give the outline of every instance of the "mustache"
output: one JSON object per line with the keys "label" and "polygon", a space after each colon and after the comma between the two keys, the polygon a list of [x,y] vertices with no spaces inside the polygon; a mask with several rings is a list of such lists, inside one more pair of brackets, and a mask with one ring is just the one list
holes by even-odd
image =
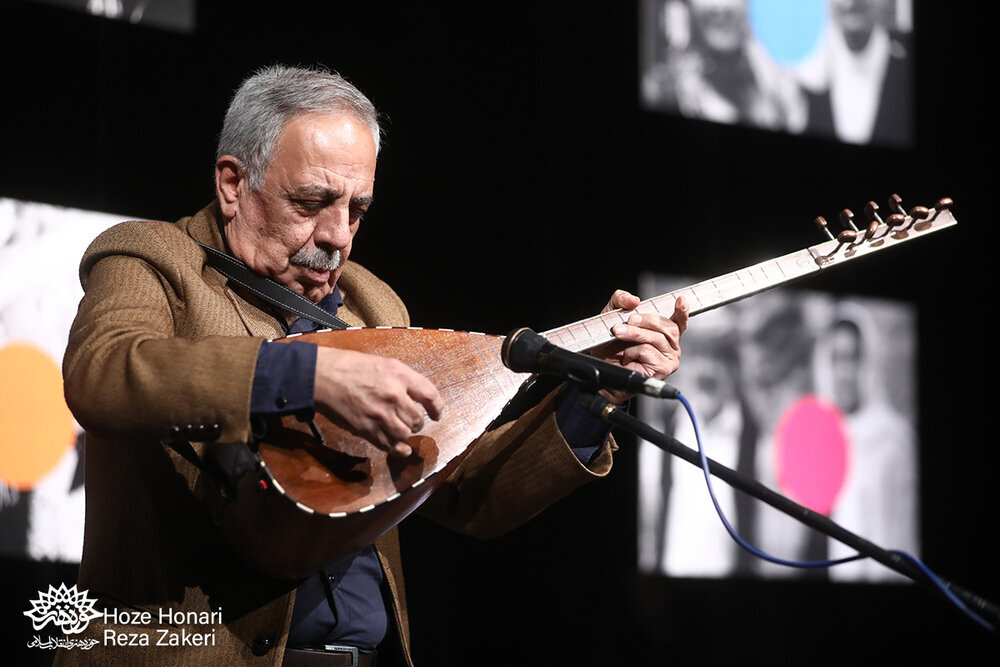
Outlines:
{"label": "mustache", "polygon": [[305,267],[318,271],[332,271],[338,268],[341,262],[341,252],[338,250],[330,251],[320,248],[307,249],[303,247],[298,250],[289,260],[292,265]]}

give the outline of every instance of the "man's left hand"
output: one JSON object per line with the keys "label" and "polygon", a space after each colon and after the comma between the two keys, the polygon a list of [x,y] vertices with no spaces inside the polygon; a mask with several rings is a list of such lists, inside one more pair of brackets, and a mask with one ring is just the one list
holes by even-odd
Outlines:
{"label": "man's left hand", "polygon": [[[614,325],[611,331],[616,340],[598,347],[590,351],[590,355],[641,373],[647,377],[663,380],[677,370],[681,353],[680,338],[687,327],[689,308],[684,297],[679,297],[675,304],[673,314],[668,318],[652,313],[631,312],[624,323]],[[616,290],[601,313],[605,313],[620,309],[626,311],[634,310],[640,303],[640,298],[624,290]],[[620,404],[631,398],[631,394],[617,390],[602,390],[601,394],[613,403]]]}

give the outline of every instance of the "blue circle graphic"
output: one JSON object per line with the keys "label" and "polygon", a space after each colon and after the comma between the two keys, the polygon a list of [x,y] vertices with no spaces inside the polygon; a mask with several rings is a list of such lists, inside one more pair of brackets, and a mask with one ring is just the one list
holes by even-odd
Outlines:
{"label": "blue circle graphic", "polygon": [[787,65],[794,65],[810,54],[821,39],[828,19],[827,0],[748,0],[748,15],[751,28],[759,41],[778,62]]}

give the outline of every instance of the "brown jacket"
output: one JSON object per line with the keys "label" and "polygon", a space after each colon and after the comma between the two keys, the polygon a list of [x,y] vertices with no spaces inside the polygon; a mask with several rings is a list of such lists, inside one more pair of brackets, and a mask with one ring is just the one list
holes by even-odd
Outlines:
{"label": "brown jacket", "polygon": [[[89,247],[80,269],[85,292],[64,359],[65,392],[69,406],[86,430],[86,528],[78,586],[110,608],[150,611],[154,622],[129,625],[96,618],[82,635],[100,642],[91,650],[61,651],[58,662],[150,664],[280,664],[289,627],[296,583],[267,578],[245,566],[225,543],[197,496],[199,469],[160,442],[174,431],[205,425],[223,442],[250,441],[250,396],[258,348],[265,339],[283,336],[279,323],[264,304],[231,288],[224,277],[206,265],[205,253],[192,239],[223,249],[216,204],[176,223],[127,222],[106,231]],[[612,442],[586,468],[578,461],[555,426],[551,396],[521,418],[484,435],[449,480],[421,509],[435,520],[465,533],[483,536],[497,535],[523,522],[577,486],[610,471]],[[363,267],[349,262],[338,283],[346,303],[337,316],[355,326],[409,326],[408,314],[397,294]],[[397,532],[393,530],[375,543],[391,597],[389,602],[407,663],[412,664]],[[160,613],[183,614],[190,622],[158,624]],[[184,639],[191,640],[182,646],[156,646],[158,640]]]}

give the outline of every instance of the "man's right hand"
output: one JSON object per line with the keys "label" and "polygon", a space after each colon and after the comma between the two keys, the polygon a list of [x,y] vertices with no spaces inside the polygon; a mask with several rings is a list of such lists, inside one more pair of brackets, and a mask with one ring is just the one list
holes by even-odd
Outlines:
{"label": "man's right hand", "polygon": [[423,429],[425,416],[438,421],[444,406],[443,399],[431,381],[402,362],[395,359],[376,356],[354,351],[319,346],[317,354],[314,394],[316,408],[328,418],[343,420],[361,437],[387,450],[390,455],[405,457],[413,452],[406,439]]}

